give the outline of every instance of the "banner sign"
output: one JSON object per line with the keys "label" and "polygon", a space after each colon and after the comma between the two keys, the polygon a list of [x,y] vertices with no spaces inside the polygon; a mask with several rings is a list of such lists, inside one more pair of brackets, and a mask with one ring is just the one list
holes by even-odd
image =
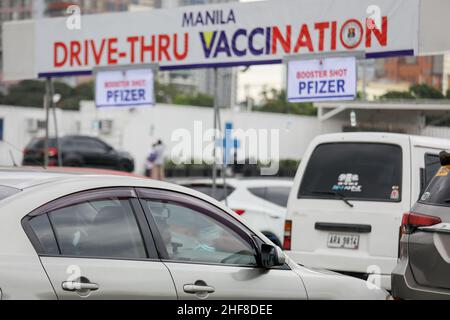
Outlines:
{"label": "banner sign", "polygon": [[357,89],[356,57],[340,57],[338,58],[331,58],[310,60],[292,61],[288,62],[287,98],[289,102],[310,102],[332,100],[351,100],[356,97]]}
{"label": "banner sign", "polygon": [[[82,16],[79,30],[67,27],[69,17],[43,19],[32,22],[32,28],[6,23],[3,47],[6,55],[5,77],[24,76],[24,70],[20,63],[14,63],[14,53],[26,48],[28,54],[34,60],[32,69],[28,73],[41,77],[89,74],[94,66],[107,66],[154,63],[160,65],[160,71],[185,68],[225,67],[245,65],[282,63],[283,57],[291,55],[336,52],[364,51],[367,58],[412,55],[417,51],[419,14],[419,0],[377,0],[375,7],[372,0],[274,0],[256,2],[190,6],[154,10],[146,12],[128,12]],[[21,44],[17,39],[31,39],[28,43]],[[34,31],[33,37],[23,33]],[[29,53],[31,45],[35,54]]]}
{"label": "banner sign", "polygon": [[152,69],[132,69],[130,70],[108,70],[96,72],[96,78],[95,99],[97,107],[126,107],[144,105],[154,105],[154,74]]}

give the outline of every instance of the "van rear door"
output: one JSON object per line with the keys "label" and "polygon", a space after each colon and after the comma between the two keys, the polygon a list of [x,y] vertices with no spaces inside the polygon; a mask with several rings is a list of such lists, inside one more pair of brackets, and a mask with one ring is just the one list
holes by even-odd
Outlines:
{"label": "van rear door", "polygon": [[410,197],[409,180],[410,160],[408,139],[391,137],[380,142],[348,141],[330,142],[318,144],[313,151],[303,174],[297,196],[294,209],[290,211],[292,222],[292,252],[297,252],[302,264],[341,271],[366,273],[369,266],[376,265],[380,273],[387,274],[395,267],[398,254],[399,231],[402,213],[409,209]]}

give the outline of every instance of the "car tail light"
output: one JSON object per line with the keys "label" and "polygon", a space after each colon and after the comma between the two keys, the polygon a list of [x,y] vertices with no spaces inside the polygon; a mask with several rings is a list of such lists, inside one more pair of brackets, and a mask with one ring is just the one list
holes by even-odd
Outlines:
{"label": "car tail light", "polygon": [[285,223],[284,234],[283,249],[286,250],[291,250],[291,243],[292,225],[292,220],[286,220]]}
{"label": "car tail light", "polygon": [[54,147],[49,147],[48,150],[48,155],[49,157],[53,157],[57,156],[58,152],[58,149]]}
{"label": "car tail light", "polygon": [[245,210],[241,209],[233,209],[233,211],[239,215],[243,215],[245,212]]}
{"label": "car tail light", "polygon": [[438,224],[442,222],[440,218],[438,217],[431,216],[412,212],[408,212],[403,215],[402,220],[401,234],[408,233],[409,233],[414,229],[418,227],[423,227],[430,226]]}

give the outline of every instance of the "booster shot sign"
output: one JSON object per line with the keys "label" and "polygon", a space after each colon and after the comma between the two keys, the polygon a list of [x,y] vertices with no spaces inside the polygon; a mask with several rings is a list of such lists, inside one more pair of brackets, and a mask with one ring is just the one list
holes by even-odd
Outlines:
{"label": "booster shot sign", "polygon": [[292,61],[288,63],[288,70],[287,97],[289,102],[308,102],[332,100],[353,100],[356,96],[357,81],[356,70],[356,57],[340,57],[338,58],[333,58],[310,60]]}
{"label": "booster shot sign", "polygon": [[96,103],[97,107],[121,107],[145,105],[154,105],[154,74],[152,69],[132,69],[130,70],[115,70],[99,71],[96,76]]}

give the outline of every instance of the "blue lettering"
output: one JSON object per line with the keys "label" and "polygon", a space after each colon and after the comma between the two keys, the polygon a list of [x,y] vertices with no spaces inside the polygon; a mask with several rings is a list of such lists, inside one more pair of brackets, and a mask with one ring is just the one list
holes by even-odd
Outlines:
{"label": "blue lettering", "polygon": [[337,88],[338,92],[345,92],[344,85],[345,87],[345,80],[341,80],[343,79],[337,81]]}
{"label": "blue lettering", "polygon": [[228,57],[232,56],[231,55],[230,48],[229,46],[227,37],[225,31],[221,31],[220,34],[218,42],[214,55],[214,57],[217,57],[219,53],[225,52]]}
{"label": "blue lettering", "polygon": [[261,55],[264,53],[264,49],[263,48],[259,49],[256,49],[254,46],[254,39],[255,35],[259,34],[264,35],[264,29],[262,28],[257,28],[253,30],[252,31],[249,36],[248,43],[249,49],[252,54],[256,56]]}
{"label": "blue lettering", "polygon": [[240,57],[246,55],[246,49],[241,50],[237,48],[237,38],[242,35],[242,36],[246,36],[247,35],[247,31],[244,29],[238,29],[234,34],[232,40],[232,49],[235,55]]}
{"label": "blue lettering", "polygon": [[193,24],[193,13],[191,12],[189,13],[183,13],[183,17],[182,24],[183,27],[190,26],[194,25]]}
{"label": "blue lettering", "polygon": [[205,34],[202,32],[200,32],[200,36],[202,44],[203,49],[205,54],[205,57],[208,58],[210,57],[212,52],[212,48],[214,47],[215,39],[216,39],[217,31],[214,31],[212,35],[211,40],[209,46],[206,43]]}

